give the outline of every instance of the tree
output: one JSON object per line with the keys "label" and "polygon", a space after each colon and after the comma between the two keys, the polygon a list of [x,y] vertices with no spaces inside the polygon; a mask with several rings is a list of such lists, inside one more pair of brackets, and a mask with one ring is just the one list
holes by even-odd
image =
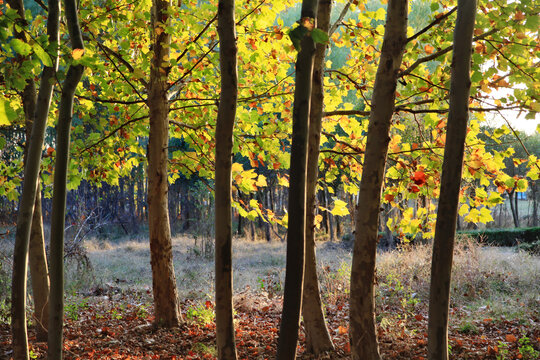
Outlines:
{"label": "tree", "polygon": [[237,55],[234,0],[220,0],[218,4],[218,31],[220,43],[220,54],[221,88],[215,137],[216,148],[215,154],[215,269],[216,313],[216,331],[218,354],[218,359],[237,359],[234,327],[232,294],[233,290],[232,278],[232,240],[231,175],[233,139],[233,131],[236,113],[238,87],[237,70]]}
{"label": "tree", "polygon": [[388,4],[386,24],[380,59],[375,80],[369,120],[368,134],[356,213],[355,240],[351,270],[350,299],[350,331],[352,359],[380,359],[377,338],[375,319],[374,291],[376,250],[378,239],[378,226],[382,185],[389,141],[389,132],[391,121],[395,106],[395,96],[398,72],[400,67],[404,49],[407,39],[406,35],[408,2],[401,0],[390,0]]}
{"label": "tree", "polygon": [[455,232],[456,228],[465,140],[467,130],[470,89],[471,48],[476,12],[476,0],[459,0],[456,23],[454,31],[454,42],[450,91],[450,110],[448,118],[446,141],[441,179],[441,187],[438,208],[432,259],[428,330],[428,358],[432,360],[439,359],[444,360],[448,359],[448,318],[451,274]]}
{"label": "tree", "polygon": [[[46,57],[49,61],[44,68],[42,73],[35,114],[33,116],[34,121],[31,136],[28,142],[28,152],[25,167],[23,187],[17,219],[17,228],[15,238],[15,245],[13,261],[12,286],[12,328],[14,359],[29,359],[26,323],[26,297],[27,261],[32,219],[33,218],[42,149],[45,131],[54,84],[53,80],[58,66],[58,51],[56,50]],[[48,5],[47,34],[49,44],[59,44],[59,29],[60,7],[59,1],[50,1]],[[19,3],[19,9],[23,9]]]}
{"label": "tree", "polygon": [[284,300],[278,344],[277,359],[282,360],[295,359],[297,345],[303,285],[305,244],[306,192],[306,182],[308,131],[312,80],[313,62],[315,47],[312,32],[315,26],[317,12],[318,0],[304,0],[302,4],[300,24],[290,32],[291,39],[299,51],[296,64],[296,79],[294,96],[292,140],[291,150],[288,213],[286,273],[285,277]]}
{"label": "tree", "polygon": [[50,277],[51,281],[49,309],[48,358],[52,360],[62,359],[63,342],[64,298],[64,235],[66,211],[67,181],[69,163],[71,126],[73,115],[73,106],[75,91],[82,77],[84,70],[84,66],[78,62],[84,52],[84,44],[81,29],[79,24],[77,4],[76,0],[64,0],[65,12],[72,50],[73,63],[70,64],[63,82],[56,129],[56,153],[51,220],[50,259]]}
{"label": "tree", "polygon": [[[302,312],[306,338],[306,348],[311,352],[317,355],[325,351],[332,350],[334,347],[329,333],[326,324],[320,295],[315,248],[315,226],[316,200],[320,141],[324,98],[323,87],[324,63],[327,43],[317,43],[314,59],[310,113],[309,117],[307,166],[306,181],[306,209],[305,240],[306,244],[305,273],[303,292]],[[320,0],[318,5],[317,22],[317,28],[325,33],[329,31],[331,7],[331,0]]]}
{"label": "tree", "polygon": [[170,45],[170,34],[168,29],[171,1],[153,0],[151,26],[151,34],[153,50],[152,63],[148,88],[148,103],[150,119],[150,130],[148,138],[148,214],[155,317],[156,326],[173,327],[178,326],[181,320],[178,304],[178,296],[173,262],[172,247],[168,207],[168,165],[169,100],[167,95],[169,86],[168,82]]}
{"label": "tree", "polygon": [[[36,338],[41,341],[47,341],[49,284],[47,263],[44,240],[42,215],[41,204],[41,194],[39,180],[38,181],[32,221],[30,233],[29,248],[29,261],[33,296],[34,300],[34,320],[36,324]],[[27,140],[24,157],[26,163],[33,123],[37,102],[37,91],[34,79],[28,78],[21,95],[25,119],[26,137]],[[28,24],[25,18],[25,10],[23,1],[13,1],[8,1],[11,8],[16,10],[24,29],[28,29]],[[23,31],[15,31],[16,38],[26,43],[26,37]],[[24,56],[19,54],[17,61],[20,63],[31,60]]]}

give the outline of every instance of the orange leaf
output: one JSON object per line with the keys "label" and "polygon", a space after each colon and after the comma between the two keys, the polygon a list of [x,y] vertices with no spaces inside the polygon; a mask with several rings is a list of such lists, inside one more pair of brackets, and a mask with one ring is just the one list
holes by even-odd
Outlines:
{"label": "orange leaf", "polygon": [[413,180],[416,185],[423,185],[426,181],[426,176],[424,172],[422,171],[416,171],[413,175],[411,179]]}
{"label": "orange leaf", "polygon": [[346,334],[348,332],[348,328],[341,326],[339,326],[338,329],[338,334],[341,335]]}
{"label": "orange leaf", "polygon": [[384,199],[387,201],[391,201],[393,200],[395,196],[392,194],[385,194]]}
{"label": "orange leaf", "polygon": [[72,56],[74,60],[79,60],[83,55],[85,50],[83,49],[77,48],[72,51]]}
{"label": "orange leaf", "polygon": [[426,44],[424,48],[426,53],[427,54],[432,54],[434,50],[434,47],[428,44],[427,45]]}
{"label": "orange leaf", "polygon": [[524,20],[526,18],[524,13],[520,11],[516,12],[515,16],[515,20]]}
{"label": "orange leaf", "polygon": [[517,340],[516,336],[512,334],[507,334],[505,337],[506,341],[509,342],[516,342]]}

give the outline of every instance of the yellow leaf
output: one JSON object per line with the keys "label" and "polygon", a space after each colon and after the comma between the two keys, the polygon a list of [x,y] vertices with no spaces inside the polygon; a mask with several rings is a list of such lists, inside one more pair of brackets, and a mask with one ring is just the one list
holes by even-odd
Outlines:
{"label": "yellow leaf", "polygon": [[468,213],[469,209],[469,206],[467,204],[463,204],[460,208],[459,211],[459,215],[462,216],[463,216]]}
{"label": "yellow leaf", "polygon": [[231,167],[231,169],[233,173],[236,172],[242,172],[243,170],[243,165],[239,163],[233,163]]}
{"label": "yellow leaf", "polygon": [[85,50],[83,49],[77,48],[72,51],[72,57],[74,60],[78,60],[81,59],[84,54]]}
{"label": "yellow leaf", "polygon": [[262,175],[259,175],[257,180],[256,185],[258,187],[262,187],[267,186],[266,178]]}
{"label": "yellow leaf", "polygon": [[323,219],[323,216],[319,214],[318,213],[315,217],[314,222],[314,226],[315,224],[316,228],[320,228],[320,225]]}
{"label": "yellow leaf", "polygon": [[344,216],[349,214],[349,211],[347,207],[347,203],[344,201],[337,199],[334,202],[334,207],[331,212],[334,215],[340,216]]}

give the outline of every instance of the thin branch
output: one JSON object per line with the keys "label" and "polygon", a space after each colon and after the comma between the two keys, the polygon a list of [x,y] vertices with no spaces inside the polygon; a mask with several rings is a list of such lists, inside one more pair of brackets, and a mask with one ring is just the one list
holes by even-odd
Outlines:
{"label": "thin branch", "polygon": [[130,105],[135,104],[146,103],[146,100],[135,100],[129,101],[125,100],[113,99],[104,99],[97,97],[90,97],[81,95],[77,95],[75,96],[79,99],[87,100],[99,103],[106,103],[117,104]]}
{"label": "thin branch", "polygon": [[[133,73],[135,69],[134,68],[131,64],[122,57],[119,53],[115,51],[103,44],[99,43],[98,42],[98,46],[111,55],[118,59],[122,64],[126,66],[131,73]],[[148,84],[142,77],[138,80],[147,88]]]}
{"label": "thin branch", "polygon": [[490,45],[505,59],[509,62],[517,69],[523,74],[528,77],[535,81],[535,78],[531,75],[522,70],[519,65],[518,65],[509,58],[494,45],[488,40],[485,41]]}
{"label": "thin branch", "polygon": [[[413,70],[421,64],[435,59],[449,52],[453,49],[453,45],[451,45],[446,48],[432,54],[428,56],[421,58],[417,60],[410,66],[406,69],[402,71],[398,74],[398,77],[403,77],[410,74]],[[482,40],[488,36],[493,34],[499,31],[499,29],[492,29],[492,30],[477,36],[473,38],[473,42],[474,41]]]}
{"label": "thin branch", "polygon": [[355,153],[359,154],[364,153],[364,151],[358,147],[351,144],[345,141],[338,139],[336,135],[326,132],[323,131],[322,134],[333,139],[336,143],[340,144],[349,148],[355,151]]}
{"label": "thin branch", "polygon": [[263,0],[249,12],[242,17],[238,22],[237,20],[236,26],[239,26],[242,22],[259,8],[267,1],[265,0]]}
{"label": "thin branch", "polygon": [[336,111],[332,111],[324,112],[323,116],[326,117],[344,115],[351,115],[368,116],[370,115],[370,111],[352,110],[334,110]]}
{"label": "thin branch", "polygon": [[[213,23],[217,18],[217,13],[205,26],[201,31],[191,42],[191,44],[196,43],[199,39]],[[188,51],[188,47],[186,46],[185,50],[176,58],[177,62],[179,62],[187,52]]]}
{"label": "thin branch", "polygon": [[207,57],[209,53],[213,51],[215,47],[220,43],[216,41],[211,46],[196,62],[191,68],[178,79],[169,85],[168,90],[170,89],[179,83],[181,83],[187,76],[191,74],[196,67]]}
{"label": "thin branch", "polygon": [[[503,118],[507,125],[513,133],[513,134],[516,138],[525,152],[529,157],[531,156],[530,152],[529,152],[521,139],[519,135],[511,125],[508,119],[499,111],[499,116],[501,116]],[[535,165],[540,171],[540,165],[539,167],[538,163],[535,163]]]}
{"label": "thin branch", "polygon": [[417,33],[407,39],[406,42],[408,42],[412,41],[429,30],[430,29],[441,22],[448,17],[457,10],[457,7],[455,7],[445,14],[437,18],[431,23]]}
{"label": "thin branch", "polygon": [[43,9],[47,12],[48,12],[48,6],[41,0],[35,0],[36,3]]}
{"label": "thin branch", "polygon": [[360,94],[365,102],[368,106],[372,106],[368,100],[365,96],[362,89],[364,87],[366,87],[366,85],[361,85],[359,84],[347,74],[341,71],[328,69],[324,71],[330,73],[335,73],[344,77],[352,83],[353,83],[356,89],[359,90]]}
{"label": "thin branch", "polygon": [[84,148],[83,150],[79,151],[78,155],[80,155],[85,152],[105,141],[107,139],[111,137],[119,131],[130,124],[150,117],[147,115],[131,119],[122,124],[117,128],[113,130],[102,138],[98,140],[94,143]]}
{"label": "thin branch", "polygon": [[169,120],[169,124],[172,124],[177,126],[181,128],[188,128],[192,130],[198,130],[201,128],[206,126],[206,124],[197,126],[190,125],[185,123],[178,122],[174,120]]}
{"label": "thin branch", "polygon": [[328,32],[329,37],[330,36],[334,33],[341,22],[344,18],[350,7],[350,6],[354,0],[349,0],[342,10],[340,14],[333,25],[330,28]]}
{"label": "thin branch", "polygon": [[[120,74],[122,77],[130,86],[135,92],[141,100],[145,101],[143,97],[138,90],[119,68],[118,66],[110,56],[110,55],[103,45],[97,40],[94,34],[90,32],[91,35],[95,42],[98,46],[104,53],[108,60],[112,63],[115,68]],[[141,82],[145,81],[141,79]]]}

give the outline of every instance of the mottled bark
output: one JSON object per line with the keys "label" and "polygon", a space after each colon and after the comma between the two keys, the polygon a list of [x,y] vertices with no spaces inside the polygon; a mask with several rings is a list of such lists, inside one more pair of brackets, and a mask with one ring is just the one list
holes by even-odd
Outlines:
{"label": "mottled bark", "polygon": [[[307,151],[309,118],[313,67],[313,60],[315,49],[314,41],[308,33],[301,40],[301,49],[298,54],[296,65],[296,79],[294,97],[292,140],[291,149],[288,215],[286,273],[285,277],[284,300],[278,344],[277,355],[277,360],[288,360],[296,358],[296,353],[303,287],[305,244],[306,187]],[[314,25],[317,12],[318,0],[304,0],[302,4],[301,17],[301,27],[305,21]]]}
{"label": "mottled bark", "polygon": [[[15,360],[29,359],[26,319],[27,264],[32,221],[38,186],[38,178],[45,131],[54,84],[54,79],[58,64],[58,54],[50,54],[53,66],[43,68],[35,113],[33,117],[33,124],[30,138],[27,141],[27,157],[25,163],[23,186],[19,207],[13,259],[12,286],[12,305],[11,314],[12,318],[13,356]],[[48,6],[47,35],[50,43],[59,41],[60,2],[56,0],[51,0]],[[24,13],[22,1],[9,1],[11,7],[18,9],[19,14]]]}
{"label": "mottled bark", "polygon": [[[72,64],[68,69],[65,79],[63,83],[56,130],[56,158],[54,172],[51,223],[50,256],[50,279],[51,285],[50,290],[49,311],[48,348],[48,360],[62,360],[64,292],[64,236],[67,188],[67,176],[69,164],[70,137],[75,90],[82,77],[84,70],[82,65]],[[78,19],[78,12],[76,0],[64,0],[66,21],[70,37],[72,49],[84,49],[82,35]]]}
{"label": "mottled bark", "polygon": [[[312,83],[311,106],[309,118],[306,193],[305,266],[305,275],[303,289],[302,313],[306,337],[306,350],[316,355],[334,348],[326,323],[321,301],[317,269],[315,242],[315,223],[319,152],[324,98],[323,89],[324,62],[327,44],[317,44],[315,52]],[[331,0],[319,0],[317,20],[317,27],[325,32],[329,30],[331,7]]]}
{"label": "mottled bark", "polygon": [[169,64],[169,52],[170,37],[165,28],[169,22],[168,10],[170,6],[170,1],[153,0],[151,36],[153,45],[153,55],[148,94],[148,102],[150,117],[150,125],[148,149],[148,210],[150,245],[155,318],[155,325],[165,327],[174,327],[179,325],[181,320],[178,303],[178,296],[173,262],[172,247],[168,207],[168,174],[167,170],[168,156],[168,122],[169,104],[167,96]]}
{"label": "mottled bark", "polygon": [[232,294],[233,290],[232,255],[232,232],[231,177],[233,134],[237,102],[237,51],[236,40],[234,0],[220,0],[218,4],[218,30],[220,45],[220,56],[221,90],[216,127],[215,142],[216,146],[215,155],[215,277],[216,305],[216,331],[218,358],[222,360],[237,360],[235,341],[234,322]]}
{"label": "mottled bark", "polygon": [[350,299],[350,333],[352,358],[356,360],[365,360],[380,359],[376,330],[374,292],[376,251],[378,239],[378,225],[383,177],[389,140],[389,130],[394,109],[395,93],[398,74],[406,41],[407,13],[407,0],[389,0],[388,5],[385,31],[380,59],[374,86],[368,130],[368,135],[356,215],[355,240],[351,272]]}
{"label": "mottled bark", "polygon": [[450,105],[445,148],[441,178],[441,188],[437,214],[431,272],[431,279],[428,326],[428,360],[448,360],[448,320],[451,274],[456,224],[458,213],[459,196],[465,141],[467,131],[469,98],[471,82],[470,77],[471,51],[476,9],[476,0],[459,0],[454,38],[450,92]]}

